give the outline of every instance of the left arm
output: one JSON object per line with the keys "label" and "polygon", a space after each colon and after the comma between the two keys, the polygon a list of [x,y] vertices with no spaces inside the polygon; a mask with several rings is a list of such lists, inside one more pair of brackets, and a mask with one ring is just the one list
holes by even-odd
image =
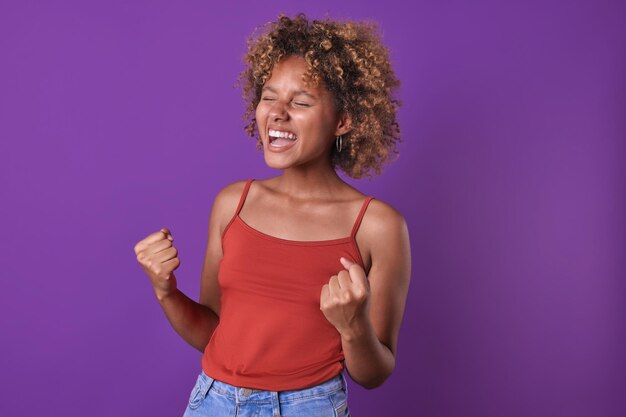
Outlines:
{"label": "left arm", "polygon": [[361,266],[342,258],[341,262],[346,269],[331,278],[328,284],[323,287],[320,302],[321,309],[328,321],[336,327],[340,334],[347,368],[353,380],[366,388],[374,388],[382,384],[394,369],[399,329],[402,319],[409,286],[411,264],[410,259],[410,245],[406,223],[399,213],[385,204],[377,204],[377,208],[370,213],[367,230],[361,230],[371,257],[371,267],[367,275]]}

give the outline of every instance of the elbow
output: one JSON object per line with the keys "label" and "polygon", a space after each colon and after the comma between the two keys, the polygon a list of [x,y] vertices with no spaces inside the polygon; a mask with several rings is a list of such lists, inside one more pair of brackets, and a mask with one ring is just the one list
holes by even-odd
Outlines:
{"label": "elbow", "polygon": [[377,373],[366,378],[359,380],[354,380],[360,385],[367,390],[371,390],[382,386],[392,373],[395,367],[395,360],[393,363],[389,364],[389,366]]}
{"label": "elbow", "polygon": [[207,344],[198,343],[192,346],[194,347],[194,348],[201,353],[204,353]]}
{"label": "elbow", "polygon": [[390,373],[388,374],[375,377],[377,378],[372,378],[364,381],[360,381],[359,384],[360,385],[365,388],[365,389],[370,390],[377,388],[383,385],[383,383],[387,380],[390,375]]}
{"label": "elbow", "polygon": [[381,379],[374,381],[369,381],[366,383],[359,384],[363,387],[368,390],[372,390],[379,387],[385,382],[386,378],[382,379]]}

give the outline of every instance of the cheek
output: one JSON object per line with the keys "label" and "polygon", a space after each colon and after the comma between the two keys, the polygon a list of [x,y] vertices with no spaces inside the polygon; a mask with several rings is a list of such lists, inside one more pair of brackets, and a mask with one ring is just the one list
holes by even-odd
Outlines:
{"label": "cheek", "polygon": [[265,124],[267,113],[263,107],[263,106],[260,105],[256,107],[255,113],[255,117],[257,128],[261,134],[265,129]]}

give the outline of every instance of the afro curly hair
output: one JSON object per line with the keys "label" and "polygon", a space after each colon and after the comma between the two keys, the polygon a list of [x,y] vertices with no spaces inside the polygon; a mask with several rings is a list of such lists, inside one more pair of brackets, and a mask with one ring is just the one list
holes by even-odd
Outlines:
{"label": "afro curly hair", "polygon": [[246,66],[239,78],[247,105],[244,119],[248,122],[244,129],[252,137],[256,136],[258,148],[262,146],[254,117],[256,108],[260,100],[263,85],[270,76],[273,68],[281,59],[290,56],[303,57],[309,67],[304,78],[316,85],[321,79],[325,86],[333,95],[337,110],[349,114],[352,121],[352,130],[343,137],[343,152],[338,152],[333,148],[331,159],[334,169],[339,168],[352,178],[360,178],[372,175],[372,171],[379,175],[391,155],[397,154],[397,144],[400,140],[400,130],[395,115],[401,102],[393,96],[399,85],[391,65],[388,51],[381,41],[375,24],[363,22],[326,20],[308,20],[304,14],[298,14],[292,19],[281,13],[277,21],[261,26],[259,35],[255,36],[258,30],[248,39],[248,49],[244,59]]}

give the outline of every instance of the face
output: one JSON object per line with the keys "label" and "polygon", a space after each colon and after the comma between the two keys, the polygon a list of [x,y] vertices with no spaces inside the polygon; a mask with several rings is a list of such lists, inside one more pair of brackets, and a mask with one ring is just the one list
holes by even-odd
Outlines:
{"label": "face", "polygon": [[308,68],[304,58],[291,56],[281,60],[273,69],[270,77],[263,86],[261,98],[256,110],[256,120],[263,146],[265,160],[269,167],[278,169],[330,167],[330,153],[336,136],[344,134],[349,130],[349,120],[337,113],[332,95],[321,82],[316,86],[307,83],[303,76]]}

